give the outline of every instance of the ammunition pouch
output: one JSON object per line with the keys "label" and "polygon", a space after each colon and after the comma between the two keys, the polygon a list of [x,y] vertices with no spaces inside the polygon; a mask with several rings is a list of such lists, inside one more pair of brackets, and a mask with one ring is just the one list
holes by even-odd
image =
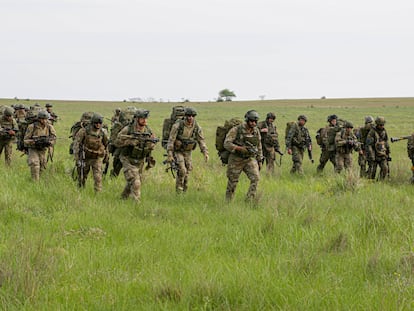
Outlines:
{"label": "ammunition pouch", "polygon": [[197,145],[197,142],[193,140],[189,139],[179,140],[177,138],[174,145],[175,151],[191,151],[195,149]]}

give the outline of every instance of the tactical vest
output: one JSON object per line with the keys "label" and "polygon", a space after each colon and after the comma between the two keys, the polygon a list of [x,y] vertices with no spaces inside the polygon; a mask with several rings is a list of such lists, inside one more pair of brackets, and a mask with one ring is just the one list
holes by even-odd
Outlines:
{"label": "tactical vest", "polygon": [[[247,132],[244,127],[244,124],[237,126],[237,133],[236,138],[233,143],[239,146],[244,146],[250,148],[257,148],[259,144],[259,129],[256,127],[254,128],[253,133],[247,133]],[[235,152],[239,157],[246,158],[250,158],[256,155],[252,154],[247,155],[237,151]]]}
{"label": "tactical vest", "polygon": [[[151,141],[146,139],[152,136],[152,130],[147,126],[145,126],[145,130],[142,133],[142,137],[133,138],[139,141],[134,145],[125,147],[122,154],[134,159],[139,160],[144,159],[150,155],[152,151],[155,147],[155,143]],[[134,128],[134,122],[128,126],[128,135],[134,136],[132,135],[135,133]]]}
{"label": "tactical vest", "polygon": [[102,129],[101,129],[97,132],[92,131],[91,126],[88,126],[85,131],[85,138],[83,144],[85,149],[85,153],[87,158],[93,158],[104,157],[105,153],[105,146],[103,143],[104,133]]}
{"label": "tactical vest", "polygon": [[194,119],[194,125],[190,136],[188,137],[184,137],[185,120],[179,120],[179,125],[176,139],[175,146],[174,146],[176,151],[190,151],[195,149],[197,145],[197,136],[200,129],[196,121]]}
{"label": "tactical vest", "polygon": [[266,121],[262,121],[259,125],[259,129],[263,128],[267,128],[268,130],[267,134],[266,132],[262,133],[262,140],[263,144],[267,146],[274,147],[278,146],[278,134],[276,130],[276,127],[272,124],[268,125]]}

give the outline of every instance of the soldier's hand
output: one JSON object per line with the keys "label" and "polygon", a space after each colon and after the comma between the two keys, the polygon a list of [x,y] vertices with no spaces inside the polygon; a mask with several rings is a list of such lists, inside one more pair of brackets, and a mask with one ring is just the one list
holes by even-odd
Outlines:
{"label": "soldier's hand", "polygon": [[10,136],[14,136],[15,135],[15,131],[13,130],[9,130],[8,133]]}
{"label": "soldier's hand", "polygon": [[167,162],[169,163],[173,163],[174,161],[174,159],[173,154],[169,153],[167,157]]}
{"label": "soldier's hand", "polygon": [[262,166],[263,165],[261,161],[257,161],[258,165],[259,171],[261,170]]}
{"label": "soldier's hand", "polygon": [[245,146],[237,146],[235,150],[236,150],[241,153],[243,154],[247,154],[245,155],[249,154],[249,152]]}
{"label": "soldier's hand", "polygon": [[205,162],[208,162],[209,158],[209,157],[208,153],[205,153],[204,156]]}
{"label": "soldier's hand", "polygon": [[292,149],[288,148],[290,149],[287,149],[288,154],[291,155],[292,155]]}

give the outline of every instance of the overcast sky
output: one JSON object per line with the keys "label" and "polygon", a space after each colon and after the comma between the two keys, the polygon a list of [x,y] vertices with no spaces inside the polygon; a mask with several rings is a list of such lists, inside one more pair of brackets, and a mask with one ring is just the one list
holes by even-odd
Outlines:
{"label": "overcast sky", "polygon": [[0,97],[5,98],[119,100],[138,97],[167,101],[178,101],[184,98],[193,101],[207,101],[216,99],[221,89],[228,88],[236,94],[236,100],[257,100],[262,94],[267,99],[276,99],[366,97],[414,97],[414,0],[402,0],[197,0],[0,0],[0,34],[1,38],[0,59]]}

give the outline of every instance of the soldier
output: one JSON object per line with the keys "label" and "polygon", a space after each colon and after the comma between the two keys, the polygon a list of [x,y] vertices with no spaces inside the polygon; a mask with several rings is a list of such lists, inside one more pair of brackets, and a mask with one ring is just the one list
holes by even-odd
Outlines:
{"label": "soldier", "polygon": [[274,173],[274,164],[276,157],[276,152],[282,156],[284,154],[280,151],[280,147],[278,139],[278,133],[275,125],[273,124],[276,118],[276,116],[273,112],[269,112],[266,117],[266,120],[258,123],[257,127],[259,128],[261,135],[261,139],[263,156],[266,162],[266,171],[269,173]]}
{"label": "soldier", "polygon": [[111,125],[113,126],[115,123],[120,122],[120,118],[121,110],[120,108],[116,108],[115,111],[115,112],[111,119]]}
{"label": "soldier", "polygon": [[18,125],[16,121],[13,117],[14,110],[10,107],[6,107],[4,111],[2,116],[0,120],[0,156],[4,148],[5,154],[5,162],[7,166],[11,166],[11,160],[13,147],[12,145],[15,140],[18,129]]}
{"label": "soldier", "polygon": [[293,165],[290,173],[296,173],[303,174],[302,162],[303,162],[304,151],[308,150],[309,155],[311,155],[312,147],[312,142],[308,130],[305,126],[308,118],[304,115],[299,115],[298,120],[290,129],[287,135],[286,142],[286,146],[288,154],[292,155],[292,159]]}
{"label": "soldier", "polygon": [[378,165],[380,168],[380,172],[379,179],[384,180],[389,174],[389,170],[388,163],[391,159],[389,155],[390,155],[390,149],[388,141],[388,136],[386,131],[384,127],[385,123],[385,118],[379,115],[375,120],[375,126],[369,132],[367,136],[366,143],[366,148],[368,160],[369,167],[368,172],[368,178],[375,179],[377,167]]}
{"label": "soldier", "polygon": [[360,127],[356,132],[356,135],[360,144],[360,149],[358,153],[358,163],[360,167],[360,177],[368,177],[367,163],[366,148],[366,142],[367,136],[370,130],[374,127],[373,122],[374,124],[374,118],[371,116],[366,116],[365,119],[365,125]]}
{"label": "soldier", "polygon": [[184,118],[178,121],[172,126],[167,145],[167,162],[171,163],[175,161],[178,167],[176,178],[176,192],[179,194],[187,191],[189,175],[193,168],[192,161],[192,150],[194,150],[198,144],[201,151],[204,155],[204,158],[207,163],[209,156],[202,129],[198,124],[195,119],[197,112],[193,107],[186,107],[184,113]]}
{"label": "soldier", "polygon": [[80,129],[76,134],[73,147],[75,161],[77,165],[78,173],[78,185],[80,188],[85,187],[85,183],[89,172],[92,167],[92,171],[94,180],[94,188],[95,192],[102,192],[102,169],[103,163],[107,163],[109,160],[107,147],[109,140],[107,130],[102,127],[103,121],[103,117],[96,113],[92,116],[90,124]]}
{"label": "soldier", "polygon": [[318,130],[316,138],[321,147],[321,153],[319,163],[317,167],[317,172],[322,173],[325,166],[328,161],[332,163],[335,169],[336,162],[335,137],[339,130],[340,132],[340,128],[337,124],[338,116],[334,114],[328,116],[327,120],[328,124],[327,126]]}
{"label": "soldier", "polygon": [[39,181],[40,175],[46,168],[47,159],[46,158],[46,152],[50,146],[54,145],[56,141],[56,132],[53,126],[48,123],[48,119],[49,115],[47,111],[39,111],[37,115],[37,120],[28,126],[24,138],[24,143],[28,150],[28,164],[31,170],[31,176],[34,181]]}
{"label": "soldier", "polygon": [[335,138],[336,150],[336,159],[335,172],[340,173],[343,168],[348,169],[352,169],[352,150],[359,151],[359,144],[356,137],[353,133],[353,124],[350,122],[346,122],[343,128],[337,133]]}
{"label": "soldier", "polygon": [[122,199],[126,199],[131,196],[135,201],[140,202],[142,177],[144,163],[146,160],[148,164],[146,168],[147,170],[155,165],[155,160],[151,157],[151,153],[155,147],[157,139],[147,124],[149,114],[149,110],[139,109],[135,112],[133,121],[122,129],[118,134],[114,142],[115,146],[120,149],[120,160],[123,166],[124,174],[126,181],[126,185],[121,195]]}
{"label": "soldier", "polygon": [[408,138],[407,145],[407,150],[408,156],[411,160],[412,162],[411,172],[412,170],[412,178],[411,176],[410,181],[413,185],[414,183],[414,133]]}
{"label": "soldier", "polygon": [[246,197],[246,201],[251,201],[256,197],[258,184],[260,177],[259,171],[262,164],[262,148],[260,131],[257,127],[257,123],[259,119],[258,113],[254,110],[249,110],[245,115],[245,123],[239,125],[232,128],[227,134],[224,142],[224,146],[230,153],[227,170],[227,176],[228,180],[226,192],[226,201],[230,201],[234,198],[234,194],[238,183],[241,172],[244,171],[250,181],[250,185]]}
{"label": "soldier", "polygon": [[53,105],[50,103],[46,103],[45,108],[46,106],[46,110],[49,114],[49,122],[53,125],[57,122],[58,118],[58,117],[52,110]]}
{"label": "soldier", "polygon": [[14,107],[14,116],[18,124],[22,122],[25,122],[26,114],[25,106],[21,104],[19,104]]}

